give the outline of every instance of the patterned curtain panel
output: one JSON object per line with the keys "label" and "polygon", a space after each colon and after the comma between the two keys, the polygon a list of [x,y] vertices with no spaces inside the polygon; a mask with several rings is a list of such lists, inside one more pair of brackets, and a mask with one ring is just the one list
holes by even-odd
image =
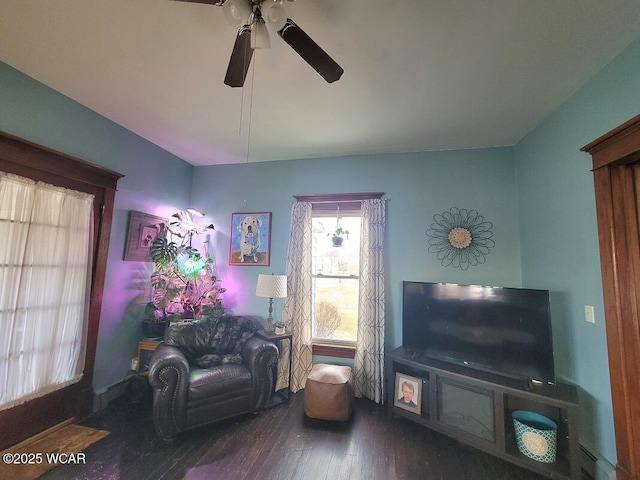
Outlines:
{"label": "patterned curtain panel", "polygon": [[[285,321],[293,333],[293,366],[291,391],[295,392],[304,388],[307,376],[312,369],[312,277],[311,273],[312,257],[312,204],[307,202],[295,202],[292,207],[290,233],[288,249],[286,270],[288,295],[285,300],[283,315]],[[278,370],[280,374],[277,383],[279,387],[286,386],[289,367],[286,354],[283,352]]]}
{"label": "patterned curtain panel", "polygon": [[357,344],[354,365],[356,396],[364,396],[378,403],[382,403],[384,399],[384,375],[385,301],[383,255],[385,224],[385,201],[380,198],[370,200],[363,200],[361,210],[362,217],[359,310]]}
{"label": "patterned curtain panel", "polygon": [[93,196],[68,190],[0,172],[0,293],[0,409],[8,408],[56,390],[80,380],[84,366],[84,348],[91,262]]}

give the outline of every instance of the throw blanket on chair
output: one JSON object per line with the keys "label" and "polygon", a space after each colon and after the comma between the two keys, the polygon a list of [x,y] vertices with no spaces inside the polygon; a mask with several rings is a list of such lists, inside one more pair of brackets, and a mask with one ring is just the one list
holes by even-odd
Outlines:
{"label": "throw blanket on chair", "polygon": [[179,347],[192,365],[201,368],[209,368],[213,366],[225,364],[242,364],[242,358],[240,354],[248,339],[253,337],[257,329],[251,320],[241,316],[223,316],[210,318],[194,324],[174,325],[167,329],[164,340],[166,345]]}

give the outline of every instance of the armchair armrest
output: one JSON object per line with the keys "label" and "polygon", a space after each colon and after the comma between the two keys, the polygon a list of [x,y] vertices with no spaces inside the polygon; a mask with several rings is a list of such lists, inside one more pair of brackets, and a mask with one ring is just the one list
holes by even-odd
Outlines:
{"label": "armchair armrest", "polygon": [[276,363],[279,353],[277,347],[272,343],[257,337],[253,337],[248,340],[243,349],[242,354],[243,362],[251,372],[253,388],[252,411],[257,412],[263,409],[273,394],[275,383],[272,366]]}
{"label": "armchair armrest", "polygon": [[182,430],[186,420],[186,405],[187,401],[190,369],[188,361],[183,353],[179,348],[161,343],[154,351],[150,360],[148,380],[153,388],[154,401],[153,412],[153,418],[157,433],[164,441],[171,441],[178,432]]}

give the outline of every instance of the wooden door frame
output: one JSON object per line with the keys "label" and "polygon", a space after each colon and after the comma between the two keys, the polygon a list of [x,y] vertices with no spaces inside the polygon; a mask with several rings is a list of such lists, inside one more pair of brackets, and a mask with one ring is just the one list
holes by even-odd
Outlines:
{"label": "wooden door frame", "polygon": [[618,480],[640,480],[640,385],[640,254],[639,231],[640,213],[638,203],[640,183],[637,171],[640,158],[640,114],[580,149],[592,155],[601,261],[608,352],[617,454],[616,472]]}
{"label": "wooden door frame", "polygon": [[116,188],[117,182],[123,175],[62,153],[38,145],[0,131],[0,170],[9,173],[94,195],[94,233],[92,274],[84,371],[80,382],[20,405],[0,411],[0,451],[71,417],[81,418],[91,413],[93,404],[93,374],[109,243]]}

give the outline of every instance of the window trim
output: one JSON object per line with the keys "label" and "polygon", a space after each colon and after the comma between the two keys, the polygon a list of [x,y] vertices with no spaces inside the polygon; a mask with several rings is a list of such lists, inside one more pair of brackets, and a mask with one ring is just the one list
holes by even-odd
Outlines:
{"label": "window trim", "polygon": [[312,343],[312,355],[317,356],[324,356],[340,358],[345,358],[354,359],[356,347],[354,346],[349,346],[333,344],[322,343],[318,342],[319,343]]}
{"label": "window trim", "polygon": [[331,194],[300,195],[294,195],[295,199],[300,202],[309,202],[313,204],[329,203],[334,202],[350,202],[359,203],[363,200],[370,199],[380,199],[384,194],[384,192],[365,192],[361,193],[353,193]]}
{"label": "window trim", "polygon": [[360,212],[362,200],[373,199],[381,199],[385,192],[364,192],[360,193],[325,194],[305,195],[293,195],[297,202],[308,202],[312,204],[312,212],[319,216],[323,213],[329,215],[333,215],[336,211],[337,207],[340,207],[341,215],[348,216]]}

